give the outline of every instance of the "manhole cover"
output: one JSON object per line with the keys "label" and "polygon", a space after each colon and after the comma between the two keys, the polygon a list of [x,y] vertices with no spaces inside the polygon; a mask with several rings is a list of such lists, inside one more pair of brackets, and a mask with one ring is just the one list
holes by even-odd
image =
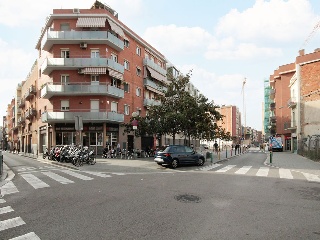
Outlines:
{"label": "manhole cover", "polygon": [[178,201],[186,203],[194,202],[197,203],[201,202],[201,198],[197,196],[188,194],[185,194],[181,195],[175,196],[175,199]]}

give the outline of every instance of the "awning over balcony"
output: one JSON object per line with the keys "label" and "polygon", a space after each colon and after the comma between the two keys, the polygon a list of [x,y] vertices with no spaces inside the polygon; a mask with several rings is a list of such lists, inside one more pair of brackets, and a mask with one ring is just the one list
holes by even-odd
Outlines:
{"label": "awning over balcony", "polygon": [[107,68],[105,67],[85,67],[87,68],[83,68],[81,71],[82,74],[106,74],[106,72]]}
{"label": "awning over balcony", "polygon": [[112,30],[113,31],[115,32],[125,39],[127,39],[122,29],[122,28],[112,21],[108,19],[108,21]]}
{"label": "awning over balcony", "polygon": [[151,75],[151,77],[156,79],[160,81],[167,82],[167,81],[166,77],[162,75],[153,69],[149,67],[146,68],[149,70],[149,71]]}
{"label": "awning over balcony", "polygon": [[105,23],[106,19],[105,17],[100,17],[96,18],[92,17],[81,17],[77,19],[76,27],[105,27]]}
{"label": "awning over balcony", "polygon": [[124,80],[123,75],[123,74],[110,68],[108,68],[109,74],[110,76],[123,81]]}

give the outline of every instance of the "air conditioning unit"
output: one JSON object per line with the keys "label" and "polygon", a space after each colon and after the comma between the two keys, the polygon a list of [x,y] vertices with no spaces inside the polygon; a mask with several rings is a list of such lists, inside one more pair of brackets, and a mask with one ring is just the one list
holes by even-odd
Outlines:
{"label": "air conditioning unit", "polygon": [[80,9],[78,8],[74,8],[73,11],[73,13],[80,13]]}
{"label": "air conditioning unit", "polygon": [[80,42],[80,48],[82,49],[86,49],[87,47],[87,43],[82,42],[81,44]]}
{"label": "air conditioning unit", "polygon": [[78,74],[83,74],[83,69],[81,68],[78,69]]}

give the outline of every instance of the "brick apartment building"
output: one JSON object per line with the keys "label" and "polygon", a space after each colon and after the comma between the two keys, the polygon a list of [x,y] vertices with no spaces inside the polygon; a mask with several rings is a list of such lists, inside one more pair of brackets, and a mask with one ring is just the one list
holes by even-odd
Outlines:
{"label": "brick apartment building", "polygon": [[[35,154],[42,153],[44,148],[58,145],[81,144],[95,148],[97,154],[101,154],[104,147],[121,145],[121,148],[130,149],[134,148],[143,149],[171,143],[170,137],[166,136],[158,139],[153,136],[134,137],[133,133],[129,134],[123,134],[124,130],[121,124],[129,121],[133,113],[145,116],[150,106],[161,102],[156,101],[156,96],[162,93],[168,83],[167,76],[167,71],[176,74],[178,70],[171,64],[167,64],[166,57],[136,34],[118,19],[118,15],[114,10],[96,0],[90,9],[53,9],[53,13],[48,17],[42,30],[36,46],[39,56],[33,65],[26,79],[17,86],[16,99],[10,105],[7,117],[8,129],[15,130],[15,135],[10,132],[10,142],[22,152]],[[198,90],[190,83],[189,91],[198,95]],[[185,140],[178,137],[176,142],[180,144]]]}
{"label": "brick apartment building", "polygon": [[284,144],[284,150],[289,150],[293,152],[297,152],[300,143],[313,136],[316,136],[320,134],[320,62],[320,49],[317,49],[313,52],[306,55],[304,50],[300,50],[295,62],[279,67],[270,78],[270,82],[271,92],[270,97],[272,101],[270,104],[270,131],[271,135],[277,135],[282,137]]}

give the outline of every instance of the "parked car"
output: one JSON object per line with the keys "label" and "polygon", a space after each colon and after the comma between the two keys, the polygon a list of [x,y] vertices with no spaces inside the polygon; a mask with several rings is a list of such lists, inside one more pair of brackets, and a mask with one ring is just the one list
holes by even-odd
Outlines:
{"label": "parked car", "polygon": [[179,145],[168,145],[162,152],[158,152],[155,156],[154,161],[159,165],[165,165],[174,168],[178,167],[180,165],[184,165],[191,164],[201,166],[205,163],[205,159],[204,155],[201,154],[196,152],[191,148],[187,146]]}

